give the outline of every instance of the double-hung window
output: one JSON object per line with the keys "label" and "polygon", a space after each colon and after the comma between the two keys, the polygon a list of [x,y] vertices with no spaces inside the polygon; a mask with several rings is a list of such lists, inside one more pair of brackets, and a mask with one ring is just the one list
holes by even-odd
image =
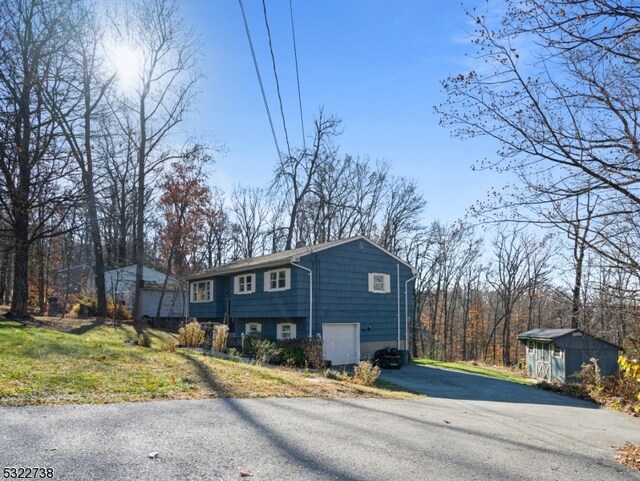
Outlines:
{"label": "double-hung window", "polygon": [[195,303],[204,302],[209,302],[213,300],[213,280],[209,279],[211,280],[198,281],[191,283],[191,302]]}
{"label": "double-hung window", "polygon": [[390,293],[390,275],[382,273],[368,273],[368,291],[375,293]]}
{"label": "double-hung window", "polygon": [[276,291],[280,291],[290,289],[290,280],[291,270],[288,268],[282,268],[284,269],[279,269],[267,271],[264,276],[265,287],[265,291],[270,292]]}
{"label": "double-hung window", "polygon": [[249,274],[245,274],[239,275],[234,277],[234,294],[249,294],[255,292],[255,279],[256,277],[254,273]]}

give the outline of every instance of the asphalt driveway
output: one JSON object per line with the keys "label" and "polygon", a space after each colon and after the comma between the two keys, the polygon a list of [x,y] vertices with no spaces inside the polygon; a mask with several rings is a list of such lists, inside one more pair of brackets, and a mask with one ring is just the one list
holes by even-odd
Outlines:
{"label": "asphalt driveway", "polygon": [[[501,394],[507,388],[499,382],[490,386],[476,376],[447,378],[444,374],[404,369],[398,372],[385,372],[385,377],[427,377],[439,390],[424,386],[432,397],[408,401],[369,399],[228,399],[0,409],[0,469],[11,466],[38,466],[55,468],[55,480],[240,480],[242,471],[253,480],[342,480],[346,481],[447,480],[640,480],[640,476],[613,460],[615,448],[627,441],[640,442],[640,421],[636,418],[572,401],[549,393]],[[147,457],[152,452],[159,453],[157,459]]]}
{"label": "asphalt driveway", "polygon": [[532,404],[536,404],[579,407],[589,409],[596,409],[597,405],[590,402],[575,399],[528,386],[463,372],[411,364],[403,367],[398,370],[384,370],[381,378],[435,398]]}

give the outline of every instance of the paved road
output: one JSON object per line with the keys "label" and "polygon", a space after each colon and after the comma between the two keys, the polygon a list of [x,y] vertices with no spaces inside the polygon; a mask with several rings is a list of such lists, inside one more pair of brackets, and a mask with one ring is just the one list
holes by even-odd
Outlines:
{"label": "paved road", "polygon": [[[628,440],[640,443],[640,420],[530,388],[515,386],[513,394],[500,394],[513,386],[470,375],[435,371],[427,368],[414,367],[385,373],[386,378],[421,378],[438,386],[437,390],[422,386],[432,397],[409,401],[334,399],[290,399],[179,401],[73,406],[0,409],[0,469],[6,466],[52,466],[57,480],[239,480],[241,470],[252,474],[251,480],[341,480],[345,481],[492,480],[640,480],[640,476],[613,461],[614,447]],[[159,452],[158,459],[149,459],[149,452]]]}

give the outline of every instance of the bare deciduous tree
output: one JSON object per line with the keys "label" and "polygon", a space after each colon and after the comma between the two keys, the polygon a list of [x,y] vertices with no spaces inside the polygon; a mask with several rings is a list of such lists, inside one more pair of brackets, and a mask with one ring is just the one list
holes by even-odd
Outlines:
{"label": "bare deciduous tree", "polygon": [[[125,11],[128,15],[120,28],[122,40],[139,49],[142,58],[137,85],[126,103],[127,115],[132,112],[131,121],[120,118],[120,123],[125,134],[129,135],[136,148],[137,172],[136,231],[135,242],[136,264],[136,290],[134,310],[135,327],[140,328],[142,319],[140,289],[142,284],[145,253],[145,205],[147,198],[147,175],[168,159],[166,153],[162,151],[162,145],[166,138],[183,119],[195,93],[194,86],[198,78],[198,66],[197,42],[193,31],[189,29],[180,15],[177,2],[170,0],[137,0],[130,3]],[[114,109],[114,113],[119,113],[119,109]]]}
{"label": "bare deciduous tree", "polygon": [[302,205],[306,201],[314,182],[324,166],[336,157],[336,148],[333,142],[335,137],[339,134],[340,120],[332,116],[325,117],[322,109],[314,122],[313,142],[311,146],[300,150],[289,155],[283,155],[276,167],[271,189],[281,191],[287,199],[289,220],[285,245],[285,250],[292,249],[296,229],[300,224],[298,219]]}
{"label": "bare deciduous tree", "polygon": [[[638,272],[638,216],[640,200],[635,186],[640,182],[637,168],[639,148],[638,131],[640,112],[636,100],[640,93],[640,83],[636,68],[640,57],[639,29],[640,5],[622,0],[558,1],[532,0],[525,2],[508,0],[501,24],[493,25],[491,15],[470,13],[476,24],[477,65],[470,71],[453,76],[443,82],[449,101],[438,107],[443,125],[451,127],[459,137],[489,136],[498,141],[500,148],[496,162],[484,161],[479,167],[513,171],[530,195],[526,202],[563,203],[592,191],[599,200],[589,212],[592,236],[584,239],[593,250],[633,272]],[[505,193],[511,205],[523,204],[518,191]],[[576,221],[585,226],[586,217],[579,217]]]}
{"label": "bare deciduous tree", "polygon": [[267,222],[270,206],[265,193],[261,188],[255,188],[243,187],[237,186],[232,193],[232,210],[234,214],[234,222],[232,227],[234,235],[234,239],[239,251],[240,258],[249,258],[259,254],[260,240],[264,235],[264,229]]}
{"label": "bare deciduous tree", "polygon": [[85,198],[94,256],[97,305],[96,309],[97,319],[102,321],[106,318],[107,312],[105,278],[105,268],[101,230],[98,215],[98,202],[96,192],[95,159],[94,149],[96,132],[95,121],[97,116],[104,114],[103,98],[115,75],[108,76],[105,71],[103,58],[100,51],[104,33],[104,29],[87,5],[80,4],[74,12],[74,27],[67,46],[70,69],[63,81],[69,83],[69,90],[76,93],[62,105],[57,104],[53,98],[48,107],[62,131],[73,157],[77,163],[81,173],[82,186]]}

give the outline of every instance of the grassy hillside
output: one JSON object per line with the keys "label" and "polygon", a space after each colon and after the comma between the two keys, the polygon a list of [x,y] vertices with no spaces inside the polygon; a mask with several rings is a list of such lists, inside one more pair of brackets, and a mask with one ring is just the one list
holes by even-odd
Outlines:
{"label": "grassy hillside", "polygon": [[455,370],[482,375],[493,378],[528,385],[535,384],[534,380],[524,377],[524,374],[504,368],[490,367],[470,363],[454,362],[448,362],[425,359],[413,359],[416,364],[442,368]]}
{"label": "grassy hillside", "polygon": [[151,329],[145,330],[152,342],[149,348],[134,345],[130,342],[137,337],[130,326],[101,325],[85,321],[51,319],[39,322],[39,326],[24,326],[0,318],[0,405],[9,406],[69,403],[98,403],[128,401],[140,401],[160,398],[171,399],[219,397],[342,397],[366,396],[377,397],[410,397],[411,394],[333,381],[297,371],[261,367],[212,358],[193,351],[180,349],[176,352],[165,352],[160,348],[172,334]]}

